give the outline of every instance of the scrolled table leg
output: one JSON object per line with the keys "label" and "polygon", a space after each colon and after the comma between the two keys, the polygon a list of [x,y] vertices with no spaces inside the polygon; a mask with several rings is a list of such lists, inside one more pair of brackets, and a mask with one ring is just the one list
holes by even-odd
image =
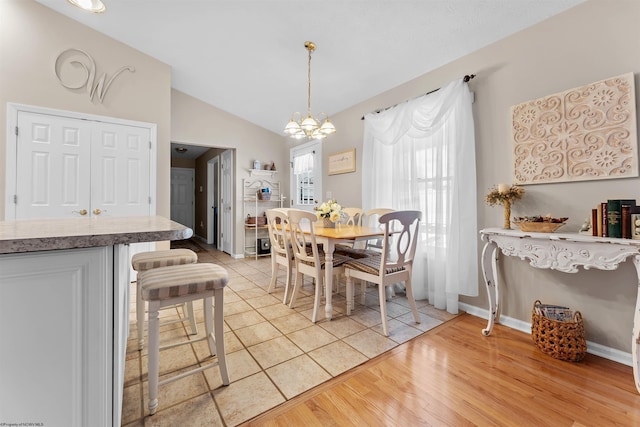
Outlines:
{"label": "scrolled table leg", "polygon": [[487,327],[482,330],[482,334],[487,336],[491,333],[498,313],[499,295],[499,287],[497,279],[497,266],[498,246],[493,242],[487,241],[483,249],[482,256],[482,271],[486,286],[489,303],[489,315]]}

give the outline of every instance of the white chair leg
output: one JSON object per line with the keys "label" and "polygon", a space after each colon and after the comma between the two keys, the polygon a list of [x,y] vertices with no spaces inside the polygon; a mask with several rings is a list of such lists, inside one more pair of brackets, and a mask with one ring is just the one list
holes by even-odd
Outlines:
{"label": "white chair leg", "polygon": [[148,372],[149,394],[148,407],[151,415],[155,414],[158,406],[158,386],[159,364],[159,329],[158,308],[158,304],[154,302],[150,302],[149,307],[149,337],[148,360]]}
{"label": "white chair leg", "polygon": [[294,308],[296,299],[300,288],[302,286],[304,278],[302,273],[296,272],[296,277],[294,286],[291,298],[289,305],[290,308]]}
{"label": "white chair leg", "polygon": [[184,304],[186,305],[183,308],[183,313],[186,313],[186,318],[188,316],[191,329],[191,335],[197,335],[198,331],[193,307],[193,303],[194,302],[190,301]]}
{"label": "white chair leg", "polygon": [[324,288],[322,280],[317,280],[316,283],[315,287],[314,306],[312,316],[312,322],[316,324],[318,317],[318,309],[320,305],[322,290]]}
{"label": "white chair leg", "polygon": [[385,336],[389,336],[388,329],[387,321],[386,298],[386,286],[380,284],[378,285],[379,295],[379,300],[381,312],[381,316],[383,328],[383,332]]}
{"label": "white chair leg", "polygon": [[420,323],[420,319],[419,315],[413,294],[412,291],[411,280],[410,278],[405,281],[406,295],[408,300],[416,323]]}
{"label": "white chair leg", "polygon": [[366,295],[367,281],[360,279],[361,281],[361,303],[363,306],[366,305]]}
{"label": "white chair leg", "polygon": [[348,317],[351,313],[353,302],[353,281],[352,277],[348,274],[346,274],[346,292],[347,312],[346,312]]}
{"label": "white chair leg", "polygon": [[288,267],[286,272],[287,274],[285,287],[285,291],[283,303],[284,304],[286,305],[289,298],[289,293],[291,292],[292,280],[292,269]]}
{"label": "white chair leg", "polygon": [[142,298],[140,286],[138,282],[136,285],[136,314],[137,330],[138,346],[138,350],[142,350],[144,346],[144,333],[145,311],[145,303]]}
{"label": "white chair leg", "polygon": [[272,274],[270,283],[267,292],[270,293],[275,290],[277,280],[278,266],[275,256],[277,256],[272,250],[271,255],[271,266]]}

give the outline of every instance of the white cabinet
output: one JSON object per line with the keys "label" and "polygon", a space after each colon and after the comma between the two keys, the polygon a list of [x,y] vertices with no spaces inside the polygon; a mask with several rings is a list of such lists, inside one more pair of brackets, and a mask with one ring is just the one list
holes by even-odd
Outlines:
{"label": "white cabinet", "polygon": [[[122,381],[127,335],[122,319],[127,319],[128,301],[127,246],[118,245],[101,247],[0,255],[0,334],[3,349],[0,353],[0,420],[15,421],[31,421],[54,426],[109,426],[119,424],[121,408]],[[114,257],[119,258],[123,268],[114,268]]]}
{"label": "white cabinet", "polygon": [[7,194],[6,219],[24,219],[102,216],[133,216],[154,214],[155,208],[151,196],[155,189],[155,156],[152,146],[152,125],[134,122],[107,122],[90,118],[62,116],[54,111],[34,108],[35,112],[19,110],[10,113],[11,125],[15,125],[15,140],[7,140]]}
{"label": "white cabinet", "polygon": [[[274,171],[263,171],[265,179],[260,179],[260,171],[252,171],[252,177],[255,179],[243,180],[243,207],[244,229],[244,253],[245,257],[250,256],[256,257],[270,255],[270,247],[268,231],[265,214],[266,210],[270,209],[283,207],[284,197],[281,192],[280,183],[271,179],[276,175]],[[264,189],[268,189],[268,192],[263,192]]]}

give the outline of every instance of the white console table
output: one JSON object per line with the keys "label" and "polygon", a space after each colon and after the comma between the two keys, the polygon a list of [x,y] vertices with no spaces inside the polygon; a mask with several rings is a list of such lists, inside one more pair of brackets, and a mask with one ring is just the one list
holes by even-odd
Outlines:
{"label": "white console table", "polygon": [[[497,228],[488,228],[480,231],[481,237],[485,243],[482,254],[482,269],[489,300],[489,317],[487,327],[481,331],[486,337],[491,333],[497,316],[499,305],[499,284],[497,271],[498,249],[506,256],[516,256],[523,260],[527,259],[532,267],[550,269],[568,273],[576,273],[581,265],[586,270],[593,268],[603,270],[616,270],[619,264],[631,258],[635,266],[638,277],[638,283],[640,287],[640,240],[595,237],[576,233],[539,233]],[[632,340],[633,371],[636,388],[640,392],[638,353],[640,342],[640,291],[636,299]]]}

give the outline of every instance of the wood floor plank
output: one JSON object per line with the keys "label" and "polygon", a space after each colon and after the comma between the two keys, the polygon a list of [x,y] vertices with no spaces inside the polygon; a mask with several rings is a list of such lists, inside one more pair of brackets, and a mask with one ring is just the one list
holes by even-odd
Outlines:
{"label": "wood floor plank", "polygon": [[574,363],[556,360],[540,352],[527,334],[497,324],[491,336],[485,337],[480,332],[487,321],[470,315],[462,315],[426,333],[247,422],[246,426],[279,426],[302,425],[325,426],[423,426],[466,425],[497,426],[534,425],[574,426],[619,426],[640,425],[640,396],[634,386],[632,368],[588,354],[583,362]]}

